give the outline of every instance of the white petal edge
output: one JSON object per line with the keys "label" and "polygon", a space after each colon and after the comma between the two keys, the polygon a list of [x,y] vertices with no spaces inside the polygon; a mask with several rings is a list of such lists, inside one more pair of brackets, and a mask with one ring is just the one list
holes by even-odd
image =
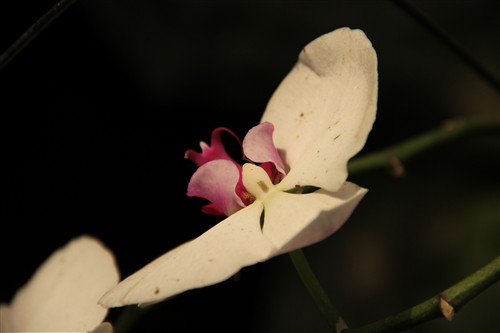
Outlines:
{"label": "white petal edge", "polygon": [[91,333],[113,333],[113,329],[112,325],[108,322],[103,322],[105,323],[100,324],[97,328],[92,331]]}
{"label": "white petal edge", "polygon": [[347,178],[347,161],[362,149],[375,119],[378,87],[377,58],[371,43],[361,30],[352,30],[348,28],[341,28],[317,38],[308,44],[300,53],[298,62],[281,83],[270,100],[262,117],[261,122],[268,121],[275,125],[274,141],[290,171],[282,181],[282,186],[289,187],[310,185],[322,188],[333,192],[340,188]]}
{"label": "white petal edge", "polygon": [[104,295],[99,303],[106,307],[116,307],[131,304],[146,304],[160,301],[188,290],[207,286],[227,280],[243,267],[252,265],[268,258],[276,251],[267,238],[263,236],[260,224],[260,218],[263,206],[259,200],[230,216],[195,239],[181,245],[163,255],[125,279]]}
{"label": "white petal edge", "polygon": [[279,249],[275,255],[284,253],[316,243],[328,237],[339,229],[350,216],[354,209],[367,192],[368,190],[350,182],[346,182],[338,191],[333,193],[321,189],[315,192],[306,194],[292,194],[279,191],[275,192],[266,199],[265,207],[264,234],[268,237],[275,247]]}
{"label": "white petal edge", "polygon": [[119,275],[113,254],[98,240],[90,236],[85,235],[72,240],[65,246],[55,251],[37,270],[28,283],[19,289],[8,308],[6,322],[10,323],[11,327],[5,327],[5,332],[88,332],[93,330],[101,324],[108,311],[97,303],[102,294],[117,284],[119,279]]}

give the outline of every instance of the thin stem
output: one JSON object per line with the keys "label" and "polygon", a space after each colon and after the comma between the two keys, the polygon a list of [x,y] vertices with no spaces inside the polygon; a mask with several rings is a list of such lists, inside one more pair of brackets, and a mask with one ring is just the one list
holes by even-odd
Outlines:
{"label": "thin stem", "polygon": [[75,2],[77,0],[61,0],[56,4],[23,33],[0,57],[0,71],[6,68],[9,63],[35,38],[52,22]]}
{"label": "thin stem", "polygon": [[491,118],[477,117],[479,118],[461,119],[447,122],[444,126],[419,135],[406,141],[383,150],[372,153],[361,157],[355,158],[349,162],[349,175],[388,166],[394,158],[403,162],[435,147],[467,136],[476,133],[498,132],[500,129],[500,117]]}
{"label": "thin stem", "polygon": [[304,284],[317,305],[324,316],[333,332],[337,332],[337,326],[339,319],[339,314],[332,304],[311,268],[302,250],[298,249],[288,253],[301,279]]}
{"label": "thin stem", "polygon": [[342,333],[371,333],[394,332],[401,331],[407,328],[412,327],[427,321],[443,316],[440,307],[440,300],[443,299],[449,303],[455,312],[465,305],[469,301],[481,293],[500,279],[500,256],[499,256],[483,267],[468,277],[437,295],[411,308],[396,314],[390,316],[382,320],[357,328],[344,330]]}
{"label": "thin stem", "polygon": [[500,92],[500,81],[492,75],[468,52],[457,42],[450,37],[446,32],[424,15],[421,11],[406,0],[394,0],[395,3],[426,28],[435,36],[449,48],[470,67],[474,70],[488,83],[498,92]]}

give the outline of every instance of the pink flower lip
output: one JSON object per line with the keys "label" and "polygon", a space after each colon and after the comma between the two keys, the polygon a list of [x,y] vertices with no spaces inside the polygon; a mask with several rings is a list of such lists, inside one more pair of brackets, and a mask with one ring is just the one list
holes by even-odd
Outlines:
{"label": "pink flower lip", "polygon": [[228,216],[245,207],[255,201],[255,197],[247,191],[242,182],[242,165],[229,156],[222,142],[221,133],[226,132],[232,135],[241,145],[243,156],[251,162],[257,164],[264,169],[274,184],[279,183],[285,175],[285,166],[273,142],[272,136],[274,131],[274,126],[269,122],[264,122],[249,130],[242,143],[232,131],[221,126],[212,131],[210,146],[204,142],[200,142],[201,153],[191,150],[186,150],[185,157],[193,161],[198,168],[189,181],[187,195],[191,197],[201,197],[211,202],[202,207],[202,211],[208,214]]}

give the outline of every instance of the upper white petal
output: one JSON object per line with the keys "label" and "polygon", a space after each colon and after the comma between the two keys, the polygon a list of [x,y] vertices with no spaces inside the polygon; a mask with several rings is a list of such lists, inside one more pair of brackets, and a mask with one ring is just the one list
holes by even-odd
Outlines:
{"label": "upper white petal", "polygon": [[337,191],[347,178],[347,161],[363,147],[375,119],[378,87],[377,58],[371,43],[362,31],[342,28],[317,38],[306,46],[300,54],[298,62],[280,85],[270,100],[261,121],[268,121],[274,124],[275,130],[273,138],[277,148],[282,153],[290,172],[282,181],[282,186],[291,188],[297,185],[312,185],[331,191]]}
{"label": "upper white petal", "polygon": [[27,284],[18,290],[7,312],[2,311],[2,317],[5,313],[9,318],[2,318],[2,326],[5,319],[10,326],[1,328],[8,332],[86,332],[94,330],[104,319],[108,310],[100,306],[97,302],[103,293],[118,283],[119,275],[113,254],[97,240],[88,236],[82,236],[71,241],[66,245],[56,251],[40,266]]}
{"label": "upper white petal", "polygon": [[222,221],[195,239],[183,244],[160,257],[125,279],[103,296],[100,302],[103,306],[109,307],[156,302],[188,290],[214,284],[226,280],[236,273],[243,267],[248,266],[269,258],[276,251],[268,239],[263,236],[259,220],[263,209],[261,201],[256,201]]}

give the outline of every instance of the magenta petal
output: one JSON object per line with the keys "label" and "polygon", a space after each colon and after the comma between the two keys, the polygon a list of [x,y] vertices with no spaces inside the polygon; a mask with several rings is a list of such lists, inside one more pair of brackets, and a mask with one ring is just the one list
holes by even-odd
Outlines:
{"label": "magenta petal", "polygon": [[240,171],[236,165],[231,161],[222,159],[209,161],[198,168],[191,178],[188,187],[187,195],[191,197],[199,197],[204,198],[210,201],[212,205],[206,208],[207,212],[221,212],[225,215],[229,216],[245,206],[235,191],[237,185],[240,178]]}
{"label": "magenta petal", "polygon": [[203,152],[199,153],[193,150],[187,150],[185,154],[185,158],[190,158],[198,167],[208,162],[219,159],[226,160],[234,161],[227,153],[224,148],[221,138],[221,133],[226,132],[230,134],[240,143],[241,143],[239,139],[235,134],[235,133],[228,129],[223,127],[218,127],[212,131],[211,140],[211,146],[206,144],[205,142],[201,142],[200,146]]}
{"label": "magenta petal", "polygon": [[274,144],[272,136],[273,136],[274,128],[273,124],[269,122],[264,122],[251,128],[245,137],[242,144],[244,153],[247,158],[254,162],[259,163],[272,162],[283,177],[285,174],[285,166]]}

